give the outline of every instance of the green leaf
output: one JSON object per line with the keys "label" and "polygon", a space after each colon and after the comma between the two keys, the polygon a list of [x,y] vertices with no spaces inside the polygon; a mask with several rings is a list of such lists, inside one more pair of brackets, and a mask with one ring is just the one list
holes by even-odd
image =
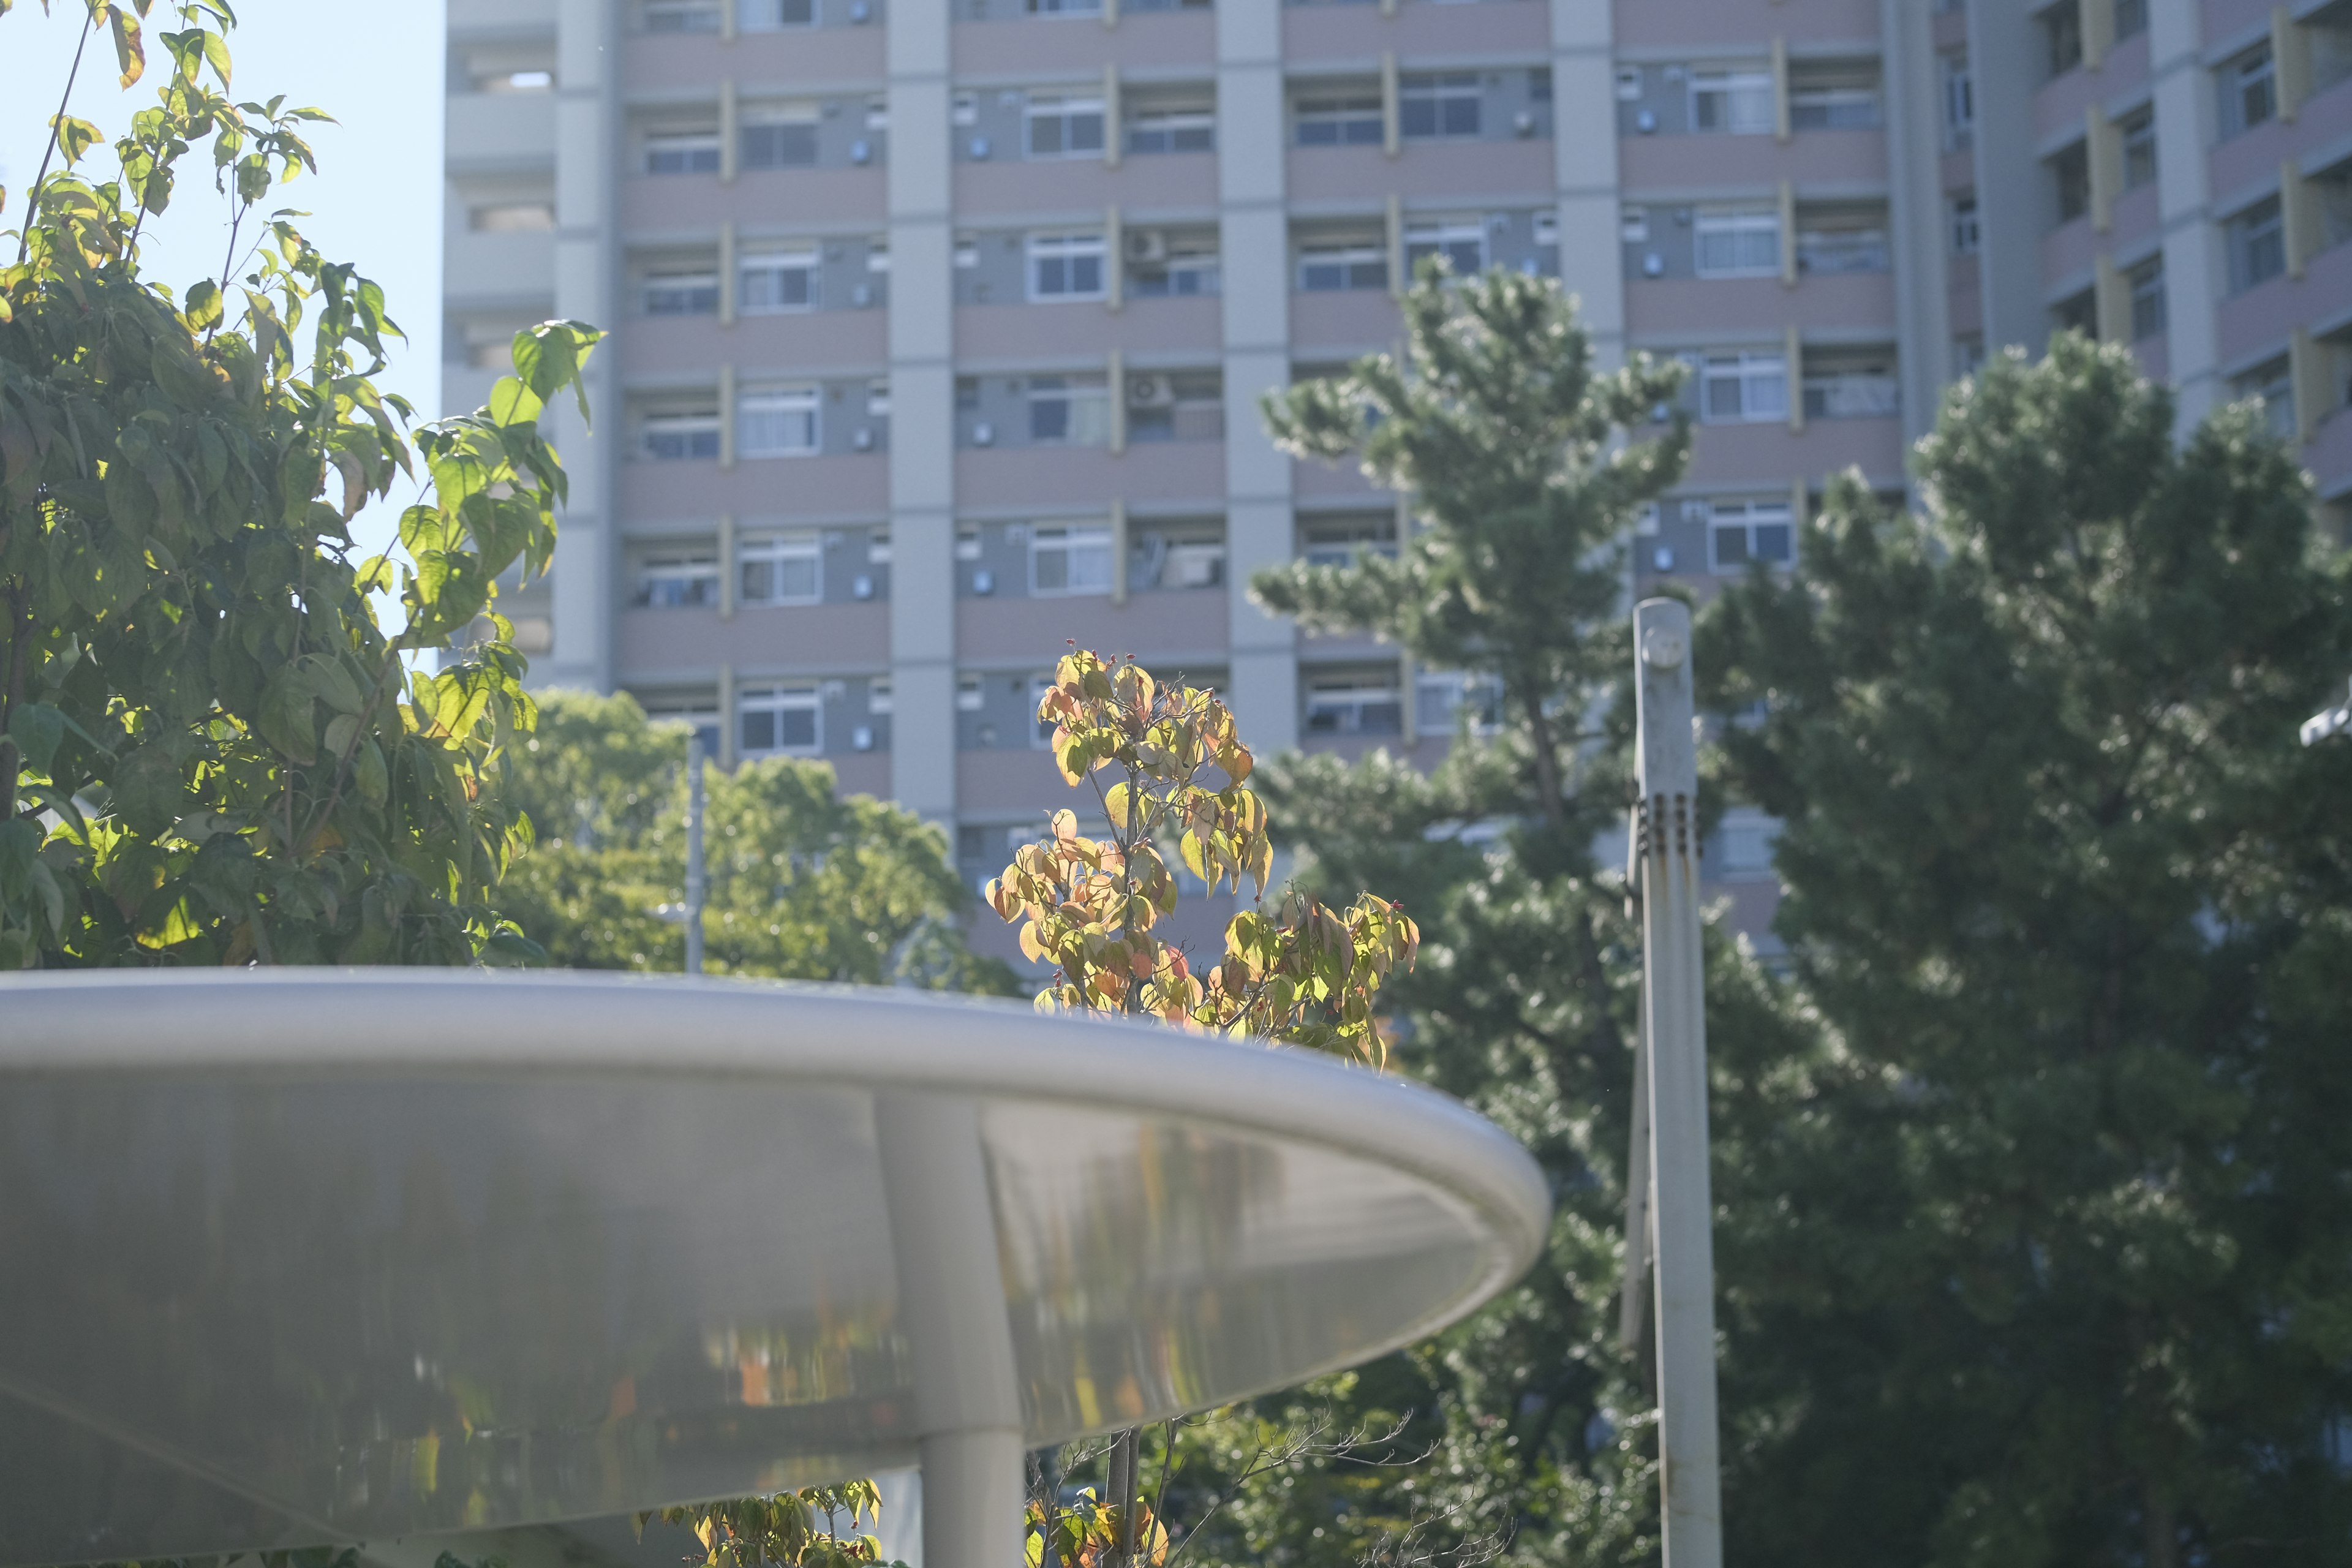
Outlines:
{"label": "green leaf", "polygon": [[500,426],[520,426],[532,424],[544,409],[544,399],[514,376],[501,376],[494,384],[486,411],[488,417]]}
{"label": "green leaf", "polygon": [[69,723],[66,713],[53,706],[41,703],[26,703],[16,708],[10,718],[9,738],[15,742],[26,768],[48,776],[57,747],[61,743]]}

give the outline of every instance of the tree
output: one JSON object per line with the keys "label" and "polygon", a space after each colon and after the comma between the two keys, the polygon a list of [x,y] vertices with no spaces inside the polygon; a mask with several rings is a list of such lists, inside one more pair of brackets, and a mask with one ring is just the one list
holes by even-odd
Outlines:
{"label": "tree", "polygon": [[[314,167],[299,131],[319,110],[231,100],[226,6],[192,0],[160,40],[169,64],[156,99],[110,147],[95,125],[69,114],[69,79],[0,285],[0,966],[267,963],[449,963],[530,951],[495,912],[493,889],[530,827],[484,781],[499,752],[533,717],[507,624],[489,610],[499,574],[545,570],[565,476],[535,422],[546,401],[571,386],[599,333],[578,322],[548,322],[515,336],[515,368],[477,414],[410,429],[413,409],[373,386],[395,328],[376,285],[317,254],[286,213],[261,206],[274,186]],[[231,217],[227,263],[175,294],[140,273],[142,227],[173,201],[182,160],[203,143]],[[146,74],[146,10],[89,0],[81,47],[106,33],[126,89]],[[396,552],[357,560],[350,520],[406,479],[426,492],[401,514]],[[490,632],[427,674],[410,666],[487,614]],[[397,599],[393,626],[379,622],[377,595]],[[88,167],[110,152],[110,178]]]}
{"label": "tree", "polygon": [[[955,919],[971,900],[950,864],[944,833],[898,806],[866,796],[837,796],[832,768],[819,762],[775,758],[706,773],[706,968],[715,973],[881,984],[902,979],[934,987],[1012,994],[1018,985],[1009,967],[969,953]],[[513,864],[499,891],[500,909],[560,966],[677,972],[683,961],[683,928],[657,911],[680,906],[685,879],[686,726],[651,723],[633,698],[554,691],[541,699],[537,731],[505,754],[496,784],[503,799],[536,825],[537,842]]]}
{"label": "tree", "polygon": [[[1040,1009],[1153,1018],[1181,1028],[1322,1049],[1377,1067],[1386,1056],[1376,1005],[1384,984],[1413,964],[1419,930],[1398,906],[1366,893],[1342,912],[1286,889],[1271,910],[1246,907],[1231,918],[1214,966],[1197,973],[1190,953],[1154,932],[1179,900],[1175,860],[1213,892],[1229,883],[1237,899],[1246,875],[1262,907],[1274,857],[1265,808],[1247,784],[1255,765],[1228,709],[1208,689],[1164,686],[1134,662],[1080,649],[1062,658],[1037,710],[1038,722],[1055,724],[1050,746],[1066,783],[1093,789],[1108,836],[1082,835],[1074,811],[1054,813],[1051,837],[1024,847],[982,895],[1003,921],[1019,926],[1023,953],[1055,969],[1034,1001]],[[1153,1488],[1143,1432],[1130,1429],[1106,1445],[1104,1484],[1066,1510],[1061,1497],[1066,1455],[1040,1466],[1029,1517],[1029,1561],[1044,1568],[1115,1568],[1169,1561],[1179,1552],[1164,1517],[1180,1424],[1157,1433],[1160,1484]],[[1319,1442],[1319,1432],[1285,1447],[1277,1469],[1305,1459],[1346,1457],[1360,1444]],[[1221,1490],[1210,1484],[1204,1514],[1260,1470],[1247,1463]]]}
{"label": "tree", "polygon": [[1423,963],[1393,991],[1405,1020],[1396,1052],[1402,1067],[1464,1098],[1521,1139],[1551,1175],[1559,1211],[1548,1256],[1521,1285],[1433,1343],[1363,1371],[1336,1406],[1351,1424],[1412,1412],[1399,1452],[1428,1457],[1321,1490],[1311,1508],[1256,1510],[1249,1546],[1291,1562],[1337,1567],[1378,1550],[1390,1519],[1435,1512],[1465,1538],[1503,1541],[1513,1563],[1641,1563],[1654,1554],[1655,1485],[1644,1365],[1615,1339],[1638,943],[1618,868],[1594,866],[1591,844],[1625,820],[1631,704],[1612,701],[1629,668],[1622,547],[1639,512],[1679,479],[1689,449],[1678,368],[1635,357],[1623,370],[1601,372],[1570,301],[1552,281],[1496,272],[1457,283],[1430,270],[1406,298],[1407,355],[1362,361],[1342,378],[1301,385],[1267,401],[1268,426],[1297,455],[1358,460],[1373,482],[1406,489],[1417,522],[1392,563],[1371,557],[1353,568],[1289,566],[1253,580],[1259,600],[1313,629],[1377,633],[1424,665],[1483,672],[1506,696],[1489,733],[1464,727],[1449,757],[1427,776],[1382,752],[1350,768],[1325,756],[1274,763],[1265,787],[1309,888],[1377,882],[1408,899],[1426,931]]}
{"label": "tree", "polygon": [[1925,517],[1887,517],[1855,478],[1834,487],[1790,578],[1756,577],[1702,622],[1697,667],[1724,710],[1762,702],[1761,722],[1726,734],[1731,784],[1786,822],[1778,852],[1793,977],[1781,1016],[1813,1019],[1832,1050],[1730,1087],[1752,1104],[1778,1104],[1776,1130],[1738,1148],[1722,1260],[1736,1426],[1726,1513],[1754,1562],[1965,1564],[2352,1561],[2352,1492],[2343,1440],[2352,1399],[2352,1150],[2342,1131],[2352,1110],[2352,849],[2345,832],[2352,756],[2295,744],[2295,727],[2352,653],[2352,602],[2345,563],[2315,555],[2308,482],[2247,408],[2223,411],[2176,450],[2169,395],[2140,379],[2130,353],[2064,337],[2038,365],[2011,353],[1954,391],[1918,457]]}

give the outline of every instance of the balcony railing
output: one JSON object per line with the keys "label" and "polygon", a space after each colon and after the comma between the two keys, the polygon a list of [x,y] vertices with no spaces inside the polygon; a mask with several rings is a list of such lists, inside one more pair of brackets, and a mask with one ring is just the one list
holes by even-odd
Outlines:
{"label": "balcony railing", "polygon": [[1891,375],[1849,374],[1807,378],[1803,384],[1803,407],[1808,419],[1872,418],[1892,416],[1899,413],[1899,384]]}

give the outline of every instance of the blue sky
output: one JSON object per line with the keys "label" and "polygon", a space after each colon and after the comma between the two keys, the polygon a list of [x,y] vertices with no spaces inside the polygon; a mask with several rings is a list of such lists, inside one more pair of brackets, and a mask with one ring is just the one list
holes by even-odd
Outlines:
{"label": "blue sky", "polygon": [[[412,400],[425,418],[438,413],[445,7],[442,0],[401,0],[388,5],[352,0],[233,0],[240,26],[230,35],[234,94],[241,101],[277,96],[327,110],[341,123],[312,127],[320,174],[278,188],[277,203],[310,215],[296,221],[325,256],[352,262],[384,288],[389,310],[408,336],[381,384]],[[14,228],[22,213],[23,192],[36,171],[87,8],[81,0],[53,0],[45,18],[38,0],[19,0],[0,21],[0,183],[8,192],[0,228]],[[184,163],[177,195],[145,260],[148,274],[175,288],[218,269],[226,236],[226,206],[209,188],[209,150]],[[160,71],[127,92],[118,89],[111,47],[93,38],[75,87],[70,110],[112,136],[125,129],[131,113],[152,103]],[[363,545],[380,549],[391,535],[393,511],[379,504],[360,519]],[[151,29],[171,28],[170,0],[158,0],[146,23]]]}

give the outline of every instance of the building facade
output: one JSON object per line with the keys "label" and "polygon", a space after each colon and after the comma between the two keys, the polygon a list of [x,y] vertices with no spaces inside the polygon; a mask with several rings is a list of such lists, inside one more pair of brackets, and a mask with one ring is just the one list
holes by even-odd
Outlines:
{"label": "building facade", "polygon": [[[1423,254],[1562,277],[1601,350],[1685,356],[1699,426],[1691,473],[1634,541],[1635,584],[1695,584],[1791,560],[1823,476],[1854,465],[1891,496],[1946,384],[1997,344],[2037,345],[2067,323],[2123,342],[2179,388],[2183,420],[2259,392],[2342,519],[2352,474],[2352,0],[2274,5],[2246,0],[475,0],[449,16],[445,403],[480,403],[517,327],[555,313],[612,329],[589,374],[594,431],[560,430],[573,488],[552,578],[506,605],[549,683],[631,690],[652,710],[696,720],[720,756],[823,755],[842,779],[952,825],[967,871],[984,877],[1065,794],[1034,732],[1034,686],[1071,639],[1220,687],[1258,747],[1437,754],[1488,694],[1369,640],[1307,637],[1248,602],[1251,572],[1277,562],[1391,550],[1409,520],[1398,497],[1274,449],[1255,414],[1259,394],[1397,342],[1396,289]],[[1733,813],[1711,861],[1748,924],[1769,909],[1770,823]]]}

